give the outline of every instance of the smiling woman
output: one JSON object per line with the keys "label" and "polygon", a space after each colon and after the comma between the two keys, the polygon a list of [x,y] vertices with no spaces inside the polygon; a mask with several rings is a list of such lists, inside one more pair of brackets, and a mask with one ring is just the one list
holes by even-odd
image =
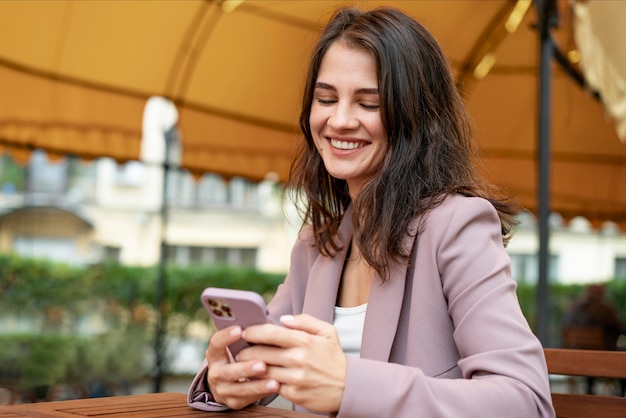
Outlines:
{"label": "smiling woman", "polygon": [[[277,394],[294,403],[296,409],[345,417],[415,416],[554,417],[542,345],[532,333],[520,309],[505,247],[519,207],[481,177],[470,121],[446,59],[436,40],[421,24],[394,8],[381,8],[368,11],[343,7],[334,14],[312,52],[299,119],[303,137],[288,180],[295,197],[302,197],[303,226],[292,252],[290,271],[267,308],[272,323],[245,327],[232,326],[213,333],[202,368],[192,383],[188,398],[189,406],[204,410],[240,409],[255,403],[269,403]],[[232,362],[227,347],[241,339],[254,344],[240,351]]]}
{"label": "smiling woman", "polygon": [[372,55],[366,50],[343,41],[339,41],[330,46],[321,63],[314,93],[309,122],[315,143],[330,175],[335,178],[345,180],[348,185],[352,200],[356,199],[361,188],[371,180],[379,169],[387,151],[387,137],[380,114],[376,63]]}

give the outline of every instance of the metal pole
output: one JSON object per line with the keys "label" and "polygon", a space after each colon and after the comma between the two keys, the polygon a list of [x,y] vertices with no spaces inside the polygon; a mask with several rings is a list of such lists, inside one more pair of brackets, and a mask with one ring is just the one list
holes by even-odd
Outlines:
{"label": "metal pole", "polygon": [[549,279],[548,275],[549,269],[549,246],[550,230],[549,226],[550,206],[550,160],[551,156],[550,131],[551,96],[551,62],[554,55],[549,30],[553,23],[554,0],[536,0],[539,19],[540,49],[539,82],[538,148],[538,235],[539,239],[538,260],[537,307],[537,336],[544,346],[547,344],[550,313],[549,304]]}
{"label": "metal pole", "polygon": [[155,365],[153,384],[153,393],[160,393],[162,388],[162,383],[165,373],[165,357],[166,347],[164,343],[166,323],[165,298],[167,291],[166,251],[167,247],[166,229],[168,222],[168,206],[167,202],[168,190],[168,176],[170,169],[170,154],[172,142],[176,141],[174,128],[164,133],[165,147],[165,153],[163,167],[161,211],[160,209],[161,229],[160,256],[157,273],[157,279],[155,295],[155,307],[157,311],[157,320],[154,343]]}

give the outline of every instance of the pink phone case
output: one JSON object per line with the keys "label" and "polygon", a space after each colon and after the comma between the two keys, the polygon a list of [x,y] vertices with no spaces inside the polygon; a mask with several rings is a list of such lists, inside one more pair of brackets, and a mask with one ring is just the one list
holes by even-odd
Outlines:
{"label": "pink phone case", "polygon": [[[244,330],[247,326],[261,324],[269,322],[267,308],[264,299],[257,293],[250,291],[231,289],[209,287],[204,290],[201,296],[201,301],[218,329],[222,329],[232,325],[240,325]],[[228,346],[234,358],[238,354],[240,350],[250,345],[242,339]]]}

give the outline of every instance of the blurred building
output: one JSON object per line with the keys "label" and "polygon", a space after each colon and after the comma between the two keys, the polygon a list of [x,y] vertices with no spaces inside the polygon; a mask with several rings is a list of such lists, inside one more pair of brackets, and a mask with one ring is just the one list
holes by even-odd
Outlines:
{"label": "blurred building", "polygon": [[[43,150],[33,150],[28,165],[20,166],[7,155],[0,156],[0,252],[12,252],[29,257],[40,257],[81,265],[111,260],[130,265],[146,266],[157,264],[162,257],[181,266],[193,264],[221,264],[249,267],[268,272],[286,272],[289,264],[290,249],[296,238],[300,223],[293,205],[283,202],[282,187],[272,181],[271,172],[265,181],[254,183],[242,178],[225,179],[215,174],[207,173],[198,178],[176,167],[181,149],[176,133],[177,112],[173,104],[166,99],[154,97],[147,101],[144,113],[141,160],[120,164],[108,158],[84,161],[71,157],[50,161]],[[552,215],[551,222],[549,280],[564,283],[584,283],[626,278],[626,232],[609,223],[595,230],[583,219],[575,219],[566,225],[558,215]],[[520,227],[507,248],[512,260],[513,277],[520,282],[535,283],[538,275],[538,242],[534,217],[522,216]],[[166,251],[161,255],[162,242]]]}
{"label": "blurred building", "polygon": [[[0,252],[13,252],[30,257],[41,257],[77,264],[87,264],[105,260],[112,260],[131,265],[155,265],[159,260],[162,237],[167,246],[166,258],[180,265],[218,263],[251,267],[264,271],[285,272],[288,268],[290,249],[296,237],[299,224],[292,207],[282,204],[281,187],[269,180],[259,183],[253,183],[241,178],[226,180],[214,174],[206,174],[197,179],[183,170],[169,171],[166,201],[167,213],[165,232],[162,236],[162,167],[138,162],[119,164],[109,159],[86,162],[69,157],[58,161],[49,161],[42,150],[32,152],[30,163],[25,167],[15,164],[7,154],[0,159]],[[551,221],[550,278],[561,283],[604,281],[615,278],[626,279],[626,235],[614,225],[607,224],[601,229],[593,229],[582,217],[566,224],[554,214]],[[512,261],[513,275],[517,280],[532,283],[537,280],[537,242],[534,218],[525,216],[508,248]]]}
{"label": "blurred building", "polygon": [[297,222],[289,221],[282,208],[280,187],[271,181],[253,183],[241,178],[227,180],[209,173],[196,180],[187,172],[174,169],[167,174],[166,223],[162,218],[162,167],[136,162],[120,164],[107,158],[88,162],[69,157],[56,161],[49,161],[44,151],[35,150],[27,167],[18,166],[7,154],[0,159],[0,251],[17,253],[29,257],[40,257],[76,264],[88,264],[104,260],[112,260],[131,265],[153,265],[158,263],[162,238],[167,245],[166,258],[181,265],[196,263],[217,263],[257,268],[264,271],[286,271],[290,248],[297,233]]}
{"label": "blurred building", "polygon": [[[586,219],[579,217],[567,223],[557,214],[552,214],[550,220],[549,279],[554,282],[563,283],[586,283],[613,280],[626,280],[626,231],[620,231],[616,224],[608,222],[598,229],[594,229]],[[531,215],[523,216],[517,231],[507,248],[511,257],[513,277],[519,282],[536,283],[538,279],[538,244],[536,221]]]}
{"label": "blurred building", "polygon": [[171,101],[154,96],[147,101],[144,113],[141,160],[120,164],[108,158],[87,162],[70,157],[51,162],[42,149],[33,151],[27,166],[19,166],[6,154],[0,161],[0,251],[17,253],[29,257],[40,257],[76,264],[88,264],[107,259],[130,265],[145,266],[158,264],[162,256],[167,260],[183,266],[196,263],[236,265],[272,272],[285,272],[288,266],[289,250],[297,234],[298,222],[291,219],[293,211],[283,211],[281,188],[270,179],[256,184],[242,178],[225,179],[215,174],[205,174],[198,178],[177,167],[181,149],[176,132],[177,112]]}

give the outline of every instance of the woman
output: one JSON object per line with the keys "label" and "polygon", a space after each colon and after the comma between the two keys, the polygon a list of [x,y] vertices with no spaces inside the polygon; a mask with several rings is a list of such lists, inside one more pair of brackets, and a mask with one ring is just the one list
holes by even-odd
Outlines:
{"label": "woman", "polygon": [[[268,307],[275,324],[222,330],[212,336],[204,364],[190,388],[189,405],[202,410],[239,409],[256,402],[266,404],[278,393],[298,408],[343,417],[489,417],[525,417],[554,416],[542,347],[531,331],[520,310],[504,246],[518,208],[502,198],[478,174],[470,124],[446,60],[436,41],[422,26],[398,10],[383,8],[365,12],[349,8],[336,11],[316,45],[309,67],[300,120],[304,140],[291,172],[290,185],[296,196],[304,197],[304,226],[293,250],[289,273]],[[242,351],[235,362],[229,362],[226,346],[240,338],[257,345]]]}

